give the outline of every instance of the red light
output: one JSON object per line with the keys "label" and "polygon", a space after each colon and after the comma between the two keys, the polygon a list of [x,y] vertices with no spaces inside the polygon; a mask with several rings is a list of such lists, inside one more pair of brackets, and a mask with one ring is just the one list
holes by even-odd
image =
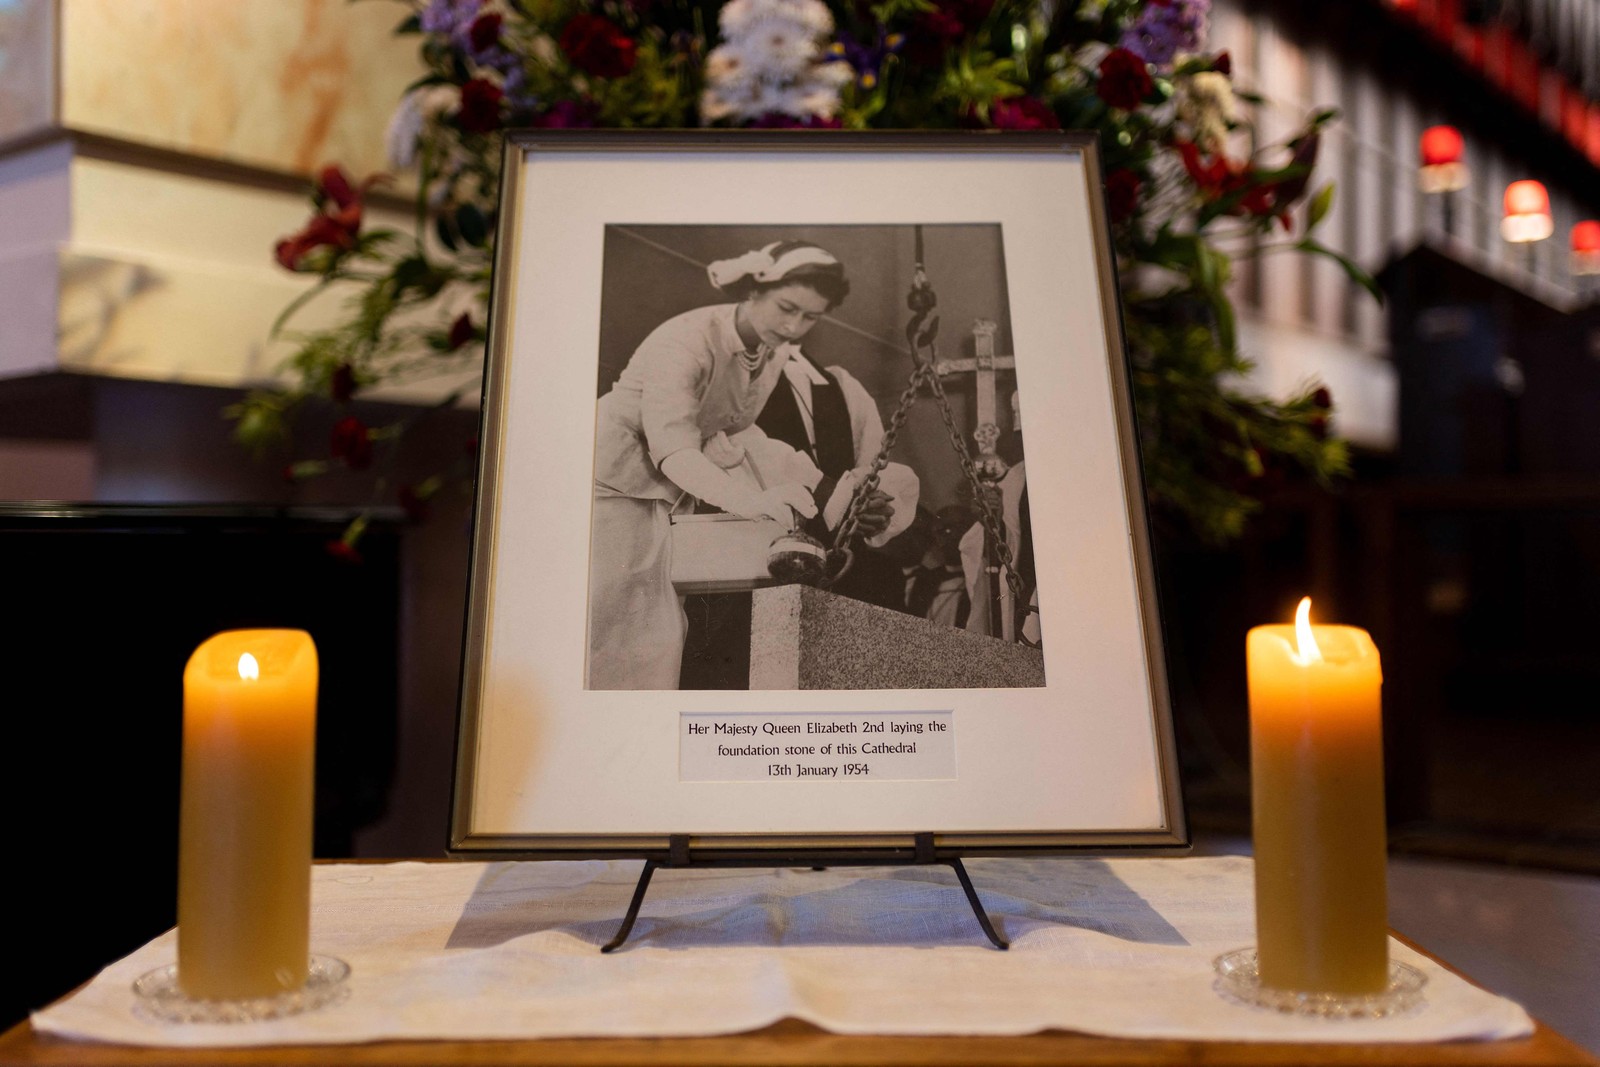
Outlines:
{"label": "red light", "polygon": [[1447,125],[1437,125],[1424,130],[1419,139],[1419,146],[1422,164],[1427,167],[1461,162],[1464,149],[1463,138],[1457,129]]}
{"label": "red light", "polygon": [[1533,215],[1550,216],[1550,206],[1548,194],[1542,183],[1532,180],[1519,180],[1508,185],[1504,195],[1504,212],[1507,217]]}
{"label": "red light", "polygon": [[1577,223],[1573,226],[1571,234],[1571,248],[1574,253],[1594,255],[1600,255],[1600,221],[1592,220],[1585,220]]}
{"label": "red light", "polygon": [[1585,277],[1600,274],[1600,221],[1592,220],[1585,220],[1574,224],[1571,233],[1571,271],[1573,275]]}
{"label": "red light", "polygon": [[1505,213],[1501,225],[1502,238],[1513,243],[1527,243],[1547,239],[1553,232],[1553,220],[1551,216],[1548,193],[1541,183],[1531,180],[1520,180],[1507,186],[1504,196]]}

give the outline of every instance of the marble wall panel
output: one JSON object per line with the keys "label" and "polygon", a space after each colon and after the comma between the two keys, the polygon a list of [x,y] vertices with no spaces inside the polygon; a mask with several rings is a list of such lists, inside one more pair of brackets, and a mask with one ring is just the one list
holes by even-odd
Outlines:
{"label": "marble wall panel", "polygon": [[0,143],[26,137],[48,128],[52,124],[54,105],[54,0],[0,0]]}
{"label": "marble wall panel", "polygon": [[[352,3],[335,0],[59,0],[62,38],[61,118],[69,127],[201,156],[303,173],[335,160],[358,174],[389,169],[382,146],[388,120],[404,89],[421,71],[413,38],[396,38],[392,31],[409,9],[397,3]],[[45,0],[10,0],[25,7]]]}

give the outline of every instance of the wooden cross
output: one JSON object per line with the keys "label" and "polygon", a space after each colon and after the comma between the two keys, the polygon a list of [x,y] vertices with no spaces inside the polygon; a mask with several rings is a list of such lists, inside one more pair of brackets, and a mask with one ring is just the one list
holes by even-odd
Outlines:
{"label": "wooden cross", "polygon": [[935,372],[942,376],[970,372],[975,374],[975,424],[973,438],[980,448],[974,462],[980,474],[989,482],[998,481],[1008,468],[995,451],[1000,434],[997,418],[995,371],[1015,369],[1015,357],[995,355],[995,338],[997,322],[978,318],[973,324],[975,358],[969,359],[939,360],[934,363]]}

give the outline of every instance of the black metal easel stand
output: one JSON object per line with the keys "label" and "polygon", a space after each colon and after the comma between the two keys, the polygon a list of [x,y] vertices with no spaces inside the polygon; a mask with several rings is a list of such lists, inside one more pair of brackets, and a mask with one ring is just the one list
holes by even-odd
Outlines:
{"label": "black metal easel stand", "polygon": [[998,933],[986,912],[958,854],[942,854],[935,849],[931,832],[914,834],[913,850],[865,850],[799,849],[792,851],[754,850],[747,852],[720,850],[713,856],[690,855],[688,835],[670,835],[665,858],[653,856],[647,858],[625,915],[614,937],[601,948],[602,953],[610,953],[622,946],[631,933],[654,872],[658,868],[763,866],[768,867],[806,866],[821,869],[830,866],[868,866],[906,864],[943,864],[953,868],[976,918],[988,940],[999,950],[1009,949],[1009,942]]}

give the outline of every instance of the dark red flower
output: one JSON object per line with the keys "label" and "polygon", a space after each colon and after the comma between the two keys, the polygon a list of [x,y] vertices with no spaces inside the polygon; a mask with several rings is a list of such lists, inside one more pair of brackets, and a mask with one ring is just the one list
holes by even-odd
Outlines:
{"label": "dark red flower", "polygon": [[595,126],[598,114],[598,108],[590,101],[580,101],[562,100],[556,102],[546,111],[530,119],[530,125],[541,128],[589,128]]}
{"label": "dark red flower", "polygon": [[397,493],[398,503],[409,519],[418,522],[424,521],[431,512],[431,506],[426,498],[418,494],[416,487],[409,485],[402,485]]}
{"label": "dark red flower", "polygon": [[1144,61],[1127,49],[1113,48],[1099,64],[1099,80],[1095,91],[1108,105],[1125,110],[1137,109],[1154,90],[1154,83]]}
{"label": "dark red flower", "polygon": [[1325,440],[1329,434],[1329,418],[1326,413],[1318,412],[1307,418],[1307,427],[1312,436],[1318,440]]}
{"label": "dark red flower", "polygon": [[1211,202],[1232,198],[1222,209],[1227,215],[1260,217],[1277,216],[1287,227],[1288,221],[1287,202],[1281,197],[1277,183],[1261,180],[1257,171],[1247,163],[1233,161],[1219,153],[1208,162],[1203,159],[1197,146],[1188,142],[1177,142],[1175,146],[1189,175],[1206,201]]}
{"label": "dark red flower", "polygon": [[1311,400],[1313,405],[1324,410],[1331,409],[1332,403],[1330,391],[1324,386],[1320,386],[1312,393]]}
{"label": "dark red flower", "polygon": [[572,17],[563,29],[558,40],[559,47],[573,65],[585,73],[595,77],[612,78],[627,75],[635,66],[637,46],[616,24],[599,15],[581,13]]}
{"label": "dark red flower", "polygon": [[1020,96],[995,101],[991,108],[991,125],[997,129],[1031,130],[1041,129],[1054,130],[1061,128],[1059,118],[1048,105],[1032,96]]}
{"label": "dark red flower", "polygon": [[455,351],[477,338],[477,328],[473,325],[469,313],[462,313],[452,324],[447,339],[448,351]]}
{"label": "dark red flower", "polygon": [[1120,168],[1109,172],[1105,181],[1108,210],[1112,222],[1116,223],[1124,221],[1132,215],[1137,206],[1142,183],[1138,173],[1126,168]]}
{"label": "dark red flower", "polygon": [[354,236],[328,216],[318,214],[300,232],[278,241],[275,247],[275,258],[279,265],[292,272],[311,268],[305,258],[312,252],[323,247],[345,249],[354,248]]}
{"label": "dark red flower", "polygon": [[306,263],[307,254],[324,247],[345,250],[354,248],[362,225],[364,193],[383,178],[377,175],[369,177],[358,187],[353,187],[342,169],[336,166],[327,166],[320,173],[312,196],[317,212],[300,232],[279,241],[275,247],[275,258],[280,265],[289,270],[317,269]]}
{"label": "dark red flower", "polygon": [[350,469],[361,470],[370,466],[373,458],[373,450],[370,430],[358,417],[351,415],[340,419],[333,428],[330,440],[330,453],[333,458],[343,460]]}
{"label": "dark red flower", "polygon": [[1212,69],[1217,72],[1227,76],[1231,77],[1232,71],[1231,55],[1228,51],[1224,50],[1215,57],[1212,63]]}
{"label": "dark red flower", "polygon": [[1289,166],[1301,169],[1301,173],[1286,178],[1277,184],[1275,190],[1275,203],[1279,210],[1286,213],[1288,207],[1302,196],[1307,189],[1319,150],[1320,138],[1315,132],[1292,140],[1289,144],[1292,153]]}
{"label": "dark red flower", "polygon": [[499,128],[501,122],[500,107],[504,94],[500,87],[485,79],[475,78],[464,83],[461,90],[461,101],[457,119],[458,124],[463,131],[469,133],[487,133]]}
{"label": "dark red flower", "polygon": [[329,556],[342,563],[354,565],[360,565],[365,561],[358,550],[341,539],[333,539],[325,543],[325,550]]}
{"label": "dark red flower", "polygon": [[468,31],[468,39],[473,52],[484,52],[499,42],[503,16],[498,13],[486,13],[478,16],[471,24]]}
{"label": "dark red flower", "polygon": [[349,363],[342,363],[331,373],[329,381],[329,390],[331,398],[337,403],[349,403],[358,387],[354,369]]}
{"label": "dark red flower", "polygon": [[937,66],[942,64],[946,53],[953,47],[980,27],[993,9],[994,0],[940,0],[934,10],[926,12],[909,26],[905,48],[905,55],[910,63],[922,66]]}

